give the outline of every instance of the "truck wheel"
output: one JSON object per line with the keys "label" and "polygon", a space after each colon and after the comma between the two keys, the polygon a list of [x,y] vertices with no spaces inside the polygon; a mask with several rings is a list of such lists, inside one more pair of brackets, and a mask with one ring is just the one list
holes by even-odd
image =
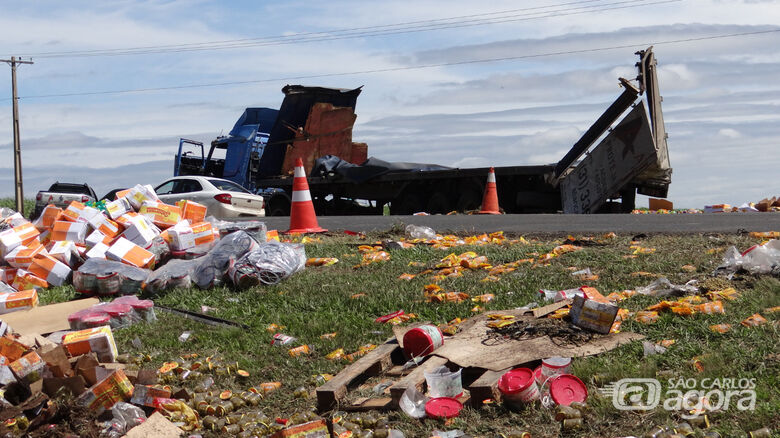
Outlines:
{"label": "truck wheel", "polygon": [[398,198],[392,201],[391,202],[391,214],[396,215],[408,215],[425,210],[425,206],[418,195],[410,193],[404,193]]}
{"label": "truck wheel", "polygon": [[286,197],[278,196],[271,199],[266,210],[266,214],[269,216],[289,216],[290,212],[290,201]]}
{"label": "truck wheel", "polygon": [[427,205],[426,212],[433,214],[446,214],[452,210],[452,205],[445,193],[441,192],[435,192],[429,199]]}

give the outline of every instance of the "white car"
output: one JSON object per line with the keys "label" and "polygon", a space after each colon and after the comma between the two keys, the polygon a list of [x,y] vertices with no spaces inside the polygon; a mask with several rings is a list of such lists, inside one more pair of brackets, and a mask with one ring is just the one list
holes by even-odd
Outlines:
{"label": "white car", "polygon": [[207,214],[219,218],[255,217],[265,216],[264,201],[262,196],[253,194],[234,182],[218,178],[198,176],[183,176],[172,178],[157,186],[155,190],[160,200],[171,205],[182,199],[191,200],[207,206]]}

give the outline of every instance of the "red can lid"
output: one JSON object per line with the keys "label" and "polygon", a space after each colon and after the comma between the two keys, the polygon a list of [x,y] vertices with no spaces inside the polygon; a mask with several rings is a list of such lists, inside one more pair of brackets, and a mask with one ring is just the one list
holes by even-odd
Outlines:
{"label": "red can lid", "polygon": [[438,398],[434,398],[428,401],[425,406],[425,410],[427,415],[432,418],[448,418],[457,417],[464,406],[456,399],[447,397],[440,397]]}
{"label": "red can lid", "polygon": [[89,309],[83,309],[69,315],[68,318],[69,323],[78,320],[82,320],[83,317],[89,315],[93,311]]}
{"label": "red can lid", "polygon": [[130,313],[132,311],[132,307],[128,304],[116,303],[112,303],[102,306],[102,310],[109,314],[109,316],[113,317],[122,315]]}
{"label": "red can lid", "polygon": [[568,406],[573,402],[585,402],[588,395],[587,386],[577,377],[570,374],[563,374],[553,378],[550,382],[550,394],[555,404]]}
{"label": "red can lid", "polygon": [[403,338],[403,348],[405,353],[412,358],[425,356],[431,353],[434,349],[434,343],[432,337],[424,330],[418,327],[407,331]]}
{"label": "red can lid", "polygon": [[130,303],[133,309],[140,310],[146,310],[150,309],[154,307],[154,304],[152,300],[141,300],[134,302]]}
{"label": "red can lid", "polygon": [[534,381],[534,372],[528,368],[516,368],[505,373],[499,378],[498,385],[499,390],[504,394],[515,394],[524,390],[530,386]]}

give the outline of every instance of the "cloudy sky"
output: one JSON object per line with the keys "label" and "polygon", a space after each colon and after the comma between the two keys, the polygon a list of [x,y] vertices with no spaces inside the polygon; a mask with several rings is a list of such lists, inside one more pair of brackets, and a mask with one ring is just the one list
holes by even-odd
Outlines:
{"label": "cloudy sky", "polygon": [[[618,77],[635,78],[635,51],[655,44],[673,176],[669,197],[677,207],[696,207],[719,202],[738,204],[780,194],[780,110],[780,24],[780,0],[496,0],[486,3],[463,0],[437,1],[205,1],[0,1],[0,57],[30,56],[36,64],[20,66],[18,72],[25,194],[30,197],[56,180],[92,183],[99,195],[113,188],[140,183],[156,184],[171,176],[179,136],[207,142],[228,131],[246,106],[279,107],[287,83],[351,88],[363,85],[353,139],[369,143],[369,155],[388,160],[428,162],[461,167],[555,163],[619,94]],[[10,68],[0,69],[0,193],[0,197],[13,195]],[[646,206],[648,198],[639,196],[636,203]]]}

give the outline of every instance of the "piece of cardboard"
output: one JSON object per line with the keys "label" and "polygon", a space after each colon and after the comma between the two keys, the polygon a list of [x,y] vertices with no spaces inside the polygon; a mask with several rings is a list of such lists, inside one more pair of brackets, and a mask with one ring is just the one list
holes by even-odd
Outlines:
{"label": "piece of cardboard", "polygon": [[39,334],[44,335],[57,331],[70,329],[70,325],[67,318],[70,314],[80,310],[88,308],[98,303],[100,299],[94,298],[78,300],[44,306],[40,306],[29,310],[23,310],[4,315],[2,318],[15,332],[23,335],[30,334]]}
{"label": "piece of cardboard", "polygon": [[[462,367],[476,367],[499,371],[522,364],[554,356],[571,357],[579,357],[593,355],[609,351],[620,345],[636,340],[644,339],[642,335],[626,332],[616,334],[602,335],[593,333],[590,341],[576,345],[555,344],[547,335],[521,341],[509,339],[495,340],[487,335],[491,329],[486,326],[487,315],[483,314],[472,318],[461,324],[461,331],[446,340],[443,346],[435,350],[432,354],[444,358]],[[516,320],[533,324],[537,319],[530,316],[522,316],[523,310],[508,310],[498,312],[504,314],[517,315]],[[565,325],[570,323],[560,320],[560,324]]]}
{"label": "piece of cardboard", "polygon": [[158,373],[156,369],[140,369],[137,374],[137,383],[144,385],[153,385],[157,383],[157,373]]}
{"label": "piece of cardboard", "polygon": [[536,318],[542,317],[554,312],[555,311],[572,303],[572,300],[566,299],[557,302],[540,307],[533,309],[533,316]]}
{"label": "piece of cardboard", "polygon": [[57,377],[51,378],[44,378],[42,384],[43,386],[42,391],[50,397],[54,398],[61,389],[74,396],[78,396],[86,391],[86,383],[82,376],[75,376],[62,378]]}
{"label": "piece of cardboard", "polygon": [[175,425],[158,412],[154,412],[146,421],[130,430],[123,438],[145,438],[149,437],[168,438],[176,438],[184,435],[184,431]]}
{"label": "piece of cardboard", "polygon": [[57,378],[73,377],[73,370],[72,370],[66,353],[63,347],[59,345],[51,346],[45,347],[39,350],[39,353],[41,357],[45,362],[52,374]]}

